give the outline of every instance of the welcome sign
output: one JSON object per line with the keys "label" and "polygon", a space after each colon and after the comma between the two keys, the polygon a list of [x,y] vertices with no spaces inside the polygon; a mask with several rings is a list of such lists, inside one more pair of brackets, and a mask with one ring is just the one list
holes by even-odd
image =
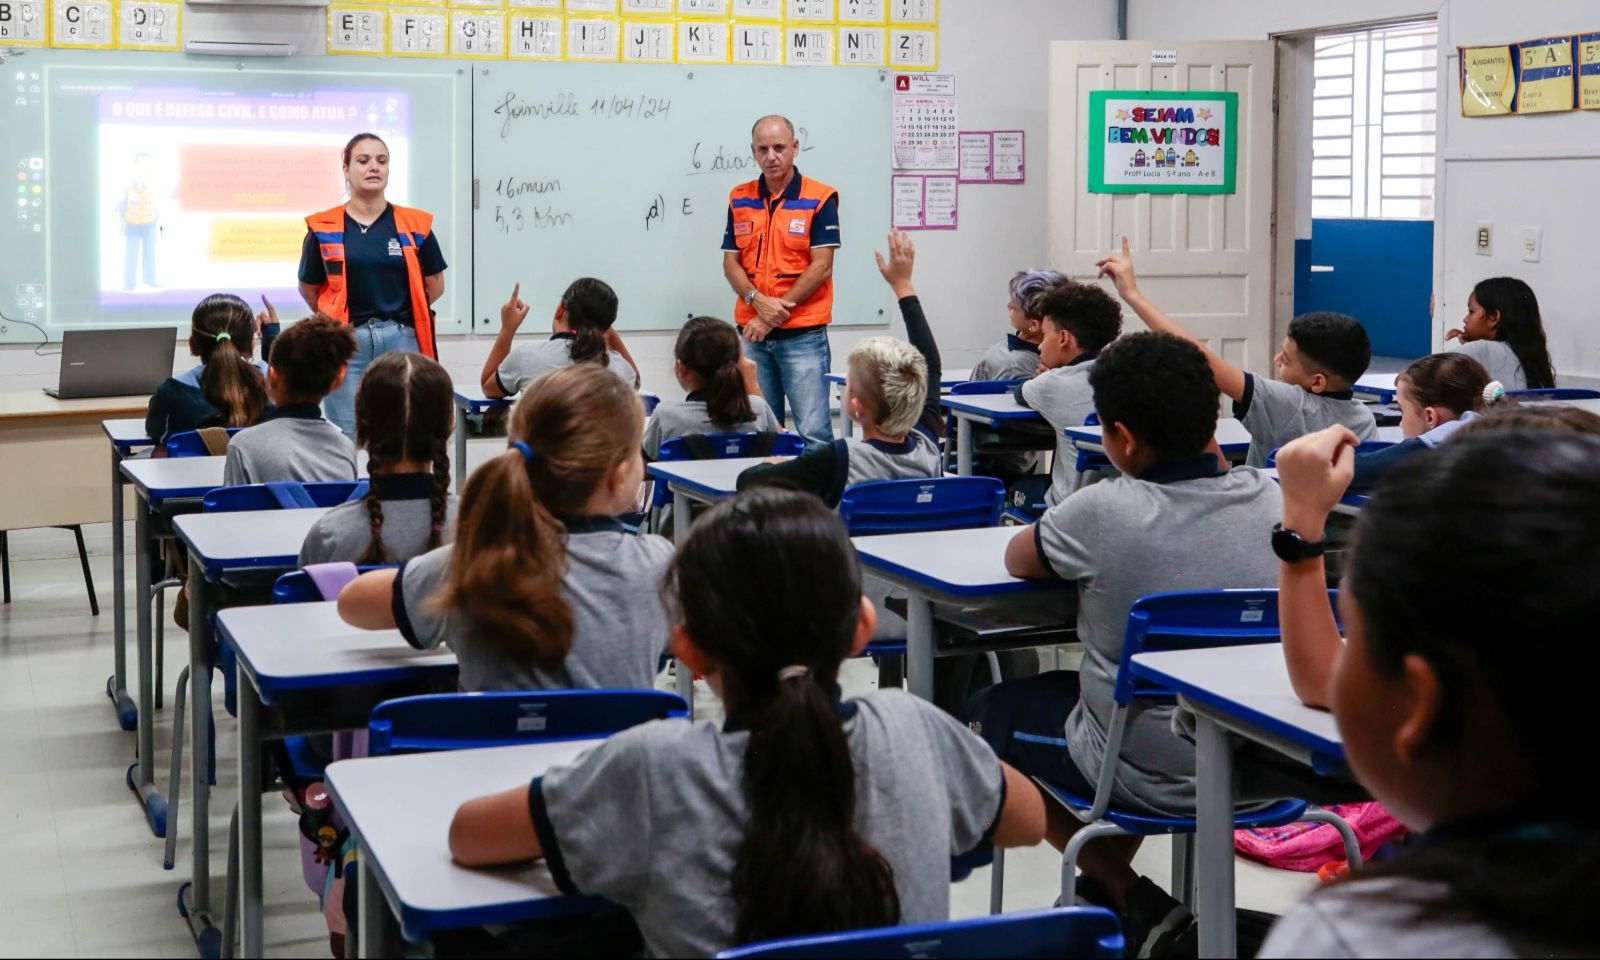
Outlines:
{"label": "welcome sign", "polygon": [[1238,93],[1222,91],[1150,91],[1108,90],[1089,92],[1088,133],[1089,162],[1088,189],[1090,193],[1180,193],[1215,194],[1235,192]]}

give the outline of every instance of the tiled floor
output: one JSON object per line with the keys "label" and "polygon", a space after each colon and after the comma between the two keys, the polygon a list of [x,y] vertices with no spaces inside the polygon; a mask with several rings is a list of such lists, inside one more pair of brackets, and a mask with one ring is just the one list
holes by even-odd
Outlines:
{"label": "tiled floor", "polygon": [[[90,617],[70,535],[55,530],[13,533],[12,604],[0,607],[0,956],[195,956],[195,949],[175,909],[178,886],[187,878],[190,843],[188,807],[176,819],[181,829],[177,870],[161,869],[162,842],[151,835],[123,779],[134,758],[134,734],[119,730],[103,690],[112,663],[108,527],[88,529],[103,614]],[[328,957],[325,929],[314,899],[300,879],[296,823],[281,800],[268,797],[265,807],[266,947],[269,956]],[[221,708],[221,683],[214,684],[220,759],[212,806],[213,898],[220,903],[227,819],[237,783],[235,722]],[[1007,868],[1007,909],[1047,906],[1055,899],[1059,880],[1059,857],[1042,847],[1011,854]],[[1281,912],[1315,885],[1311,878],[1239,862],[1239,906]],[[990,874],[984,869],[954,889],[951,912],[959,917],[987,911]],[[1139,856],[1138,869],[1164,885],[1169,871],[1169,845],[1152,839]],[[171,689],[167,708],[156,716],[157,765],[164,778],[171,735]],[[876,673],[863,662],[851,665],[845,680],[847,692],[869,689]],[[170,686],[187,657],[182,639],[168,645],[166,677]],[[702,688],[696,705],[708,716],[716,712],[715,700]]]}

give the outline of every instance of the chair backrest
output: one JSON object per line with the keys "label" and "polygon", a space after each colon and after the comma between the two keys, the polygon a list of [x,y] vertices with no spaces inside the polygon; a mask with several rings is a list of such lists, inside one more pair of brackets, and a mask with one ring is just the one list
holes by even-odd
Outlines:
{"label": "chair backrest", "polygon": [[805,442],[802,437],[788,432],[768,433],[746,432],[742,433],[720,433],[674,436],[663,441],[655,458],[658,461],[672,461],[737,458],[759,456],[790,456],[799,454],[804,450]]}
{"label": "chair backrest", "polygon": [[716,957],[731,960],[766,958],[895,958],[916,957],[939,958],[1055,958],[1064,957],[1109,958],[1123,956],[1124,940],[1116,915],[1101,907],[1067,907],[912,925],[871,929],[770,941],[722,951]]}
{"label": "chair backrest", "polygon": [[426,752],[602,737],[653,720],[687,716],[687,705],[681,697],[667,691],[623,689],[564,689],[427,695],[386,700],[373,709],[369,722],[369,755],[378,756],[404,752]]}
{"label": "chair backrest", "polygon": [[[295,570],[280,575],[274,583],[272,594],[272,604],[290,604],[320,602],[334,598],[324,596],[310,576],[303,570]],[[396,564],[357,566],[358,573],[363,573],[373,570],[397,567]]]}
{"label": "chair backrest", "polygon": [[1584,388],[1557,388],[1528,389],[1507,391],[1507,396],[1523,400],[1533,401],[1548,400],[1568,400],[1595,399],[1600,398],[1600,391]]}
{"label": "chair backrest", "polygon": [[640,392],[638,395],[644,410],[646,417],[652,415],[654,411],[661,401],[659,395],[652,393]]}
{"label": "chair backrest", "polygon": [[[169,435],[164,444],[168,458],[210,456],[209,449],[197,430],[188,430]],[[227,427],[227,433],[230,438],[245,427]]]}
{"label": "chair backrest", "polygon": [[[1395,445],[1395,441],[1381,440],[1370,440],[1358,443],[1356,450],[1357,455],[1373,453]],[[1271,467],[1276,467],[1276,457],[1282,447],[1272,448],[1269,453],[1266,466]]]}
{"label": "chair backrest", "polygon": [[335,506],[365,496],[368,488],[368,480],[302,483],[292,481],[220,487],[208,492],[203,501],[203,509],[207,512],[226,512]]}
{"label": "chair backrest", "polygon": [[1005,486],[999,479],[971,476],[864,482],[845,488],[838,509],[852,535],[916,532],[998,526],[1005,498]]}
{"label": "chair backrest", "polygon": [[994,395],[1010,393],[1020,384],[1026,381],[1026,377],[1000,380],[974,380],[954,384],[949,387],[948,392],[953,395]]}

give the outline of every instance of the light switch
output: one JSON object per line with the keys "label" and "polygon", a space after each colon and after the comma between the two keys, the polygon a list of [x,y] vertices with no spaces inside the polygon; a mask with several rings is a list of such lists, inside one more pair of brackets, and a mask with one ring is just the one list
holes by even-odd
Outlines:
{"label": "light switch", "polygon": [[1475,244],[1475,252],[1481,256],[1492,256],[1492,223],[1486,222],[1479,222],[1476,227]]}
{"label": "light switch", "polygon": [[1542,253],[1542,228],[1524,228],[1522,232],[1522,260],[1528,262],[1540,262]]}

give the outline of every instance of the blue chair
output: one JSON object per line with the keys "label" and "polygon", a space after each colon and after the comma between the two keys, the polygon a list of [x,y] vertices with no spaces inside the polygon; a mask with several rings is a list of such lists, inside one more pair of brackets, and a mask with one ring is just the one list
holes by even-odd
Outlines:
{"label": "blue chair", "polygon": [[[1084,844],[1101,836],[1184,835],[1183,843],[1173,843],[1174,896],[1185,902],[1192,902],[1191,847],[1196,825],[1194,818],[1155,816],[1111,807],[1111,796],[1132,702],[1175,701],[1172,692],[1137,679],[1132,672],[1132,657],[1144,652],[1233,646],[1279,642],[1280,638],[1276,589],[1233,589],[1148,594],[1137,599],[1131,607],[1113,692],[1113,708],[1104,756],[1093,797],[1084,797],[1057,785],[1043,784],[1050,794],[1087,825],[1075,833],[1063,853],[1061,905],[1075,904],[1076,860]],[[1312,807],[1300,799],[1284,799],[1235,815],[1235,830],[1308,821],[1332,825],[1342,836],[1347,860],[1353,871],[1361,862],[1358,842],[1347,821],[1330,812]],[[991,904],[997,909],[1003,887],[1003,866],[998,856],[992,876]]]}
{"label": "blue chair", "polygon": [[1548,401],[1594,399],[1600,399],[1600,391],[1584,388],[1540,388],[1508,391],[1506,395],[1522,401]]}
{"label": "blue chair", "polygon": [[[1379,440],[1361,441],[1356,448],[1356,454],[1370,454],[1387,448],[1394,445],[1394,441]],[[1269,453],[1266,466],[1270,468],[1276,466],[1276,457],[1282,447],[1272,449]]]}
{"label": "blue chair", "polygon": [[638,395],[641,401],[646,417],[652,415],[660,402],[659,395],[652,393],[640,392]]}
{"label": "blue chair", "polygon": [[368,488],[368,480],[342,481],[302,483],[291,481],[219,487],[207,493],[203,500],[203,511],[208,512],[228,512],[325,507],[330,507],[364,497]]}
{"label": "blue chair", "polygon": [[[164,445],[168,457],[195,457],[212,455],[196,429],[171,434],[166,440]],[[227,427],[227,433],[230,438],[245,427]]]}
{"label": "blue chair", "polygon": [[[789,432],[767,433],[744,432],[740,433],[719,433],[669,437],[662,442],[654,459],[659,462],[671,462],[704,459],[729,459],[756,456],[792,456],[800,454],[805,448],[805,438]],[[653,484],[650,511],[653,517],[651,529],[659,529],[659,511],[672,502],[672,495],[664,483],[657,482]]]}
{"label": "blue chair", "polygon": [[951,385],[947,392],[952,395],[996,395],[1010,393],[1028,378],[1014,378],[998,380],[975,380],[958,383]]}
{"label": "blue chair", "polygon": [[1005,497],[1005,484],[994,478],[971,476],[947,476],[924,479],[871,481],[848,486],[841,495],[839,512],[852,536],[962,529],[998,526]]}
{"label": "blue chair", "polygon": [[604,737],[653,720],[688,717],[687,703],[673,692],[649,689],[562,689],[426,695],[398,698],[378,704],[369,716],[369,756],[477,748]]}
{"label": "blue chair", "polygon": [[779,960],[783,958],[978,958],[1120,958],[1126,948],[1116,915],[1099,907],[1075,907],[1022,912],[949,921],[862,930],[770,941],[730,949],[717,954],[719,960]]}

